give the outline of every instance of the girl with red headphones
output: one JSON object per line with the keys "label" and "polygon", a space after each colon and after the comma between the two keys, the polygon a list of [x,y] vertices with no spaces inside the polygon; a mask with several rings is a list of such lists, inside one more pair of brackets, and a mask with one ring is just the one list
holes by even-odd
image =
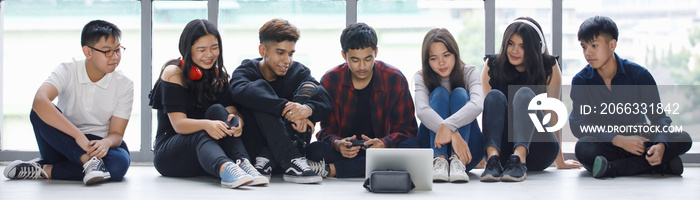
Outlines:
{"label": "girl with red headphones", "polygon": [[260,174],[252,165],[240,137],[242,133],[243,121],[233,103],[229,90],[229,76],[223,64],[221,36],[213,23],[203,19],[197,19],[188,23],[181,34],[179,45],[181,58],[170,60],[164,65],[159,78],[149,96],[151,106],[159,111],[154,152],[154,166],[163,176],[184,177],[198,176],[207,174],[220,177],[222,187],[235,188],[245,185],[265,185],[269,183],[268,179]]}

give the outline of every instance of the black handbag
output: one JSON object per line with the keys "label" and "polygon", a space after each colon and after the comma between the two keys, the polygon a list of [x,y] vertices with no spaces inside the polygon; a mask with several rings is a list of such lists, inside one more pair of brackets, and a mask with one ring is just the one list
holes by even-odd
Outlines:
{"label": "black handbag", "polygon": [[409,172],[403,171],[373,171],[368,179],[367,178],[362,186],[371,192],[378,193],[406,193],[416,187],[411,180]]}

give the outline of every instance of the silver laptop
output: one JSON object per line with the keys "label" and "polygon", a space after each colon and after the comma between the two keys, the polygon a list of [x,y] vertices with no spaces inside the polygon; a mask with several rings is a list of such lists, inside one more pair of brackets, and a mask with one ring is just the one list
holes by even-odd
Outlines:
{"label": "silver laptop", "polygon": [[416,187],[415,190],[432,190],[432,175],[433,171],[432,166],[433,150],[429,148],[368,148],[366,154],[366,167],[365,178],[369,178],[372,171],[383,171],[388,170],[405,171],[409,172],[412,180]]}

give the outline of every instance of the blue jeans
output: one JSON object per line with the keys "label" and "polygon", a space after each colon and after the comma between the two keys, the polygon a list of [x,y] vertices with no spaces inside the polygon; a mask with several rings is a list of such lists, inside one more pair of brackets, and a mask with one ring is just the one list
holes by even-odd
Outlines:
{"label": "blue jeans", "polygon": [[[74,138],[47,124],[32,110],[30,113],[30,120],[32,124],[39,149],[41,157],[46,164],[51,164],[53,167],[51,171],[51,178],[59,180],[82,180],[84,176],[82,163],[79,158],[86,153],[76,142]],[[111,176],[110,181],[122,181],[130,165],[130,157],[127,145],[122,141],[121,145],[116,148],[109,148],[107,155],[102,159],[105,165]],[[85,134],[88,140],[98,140],[103,138],[89,134]]]}
{"label": "blue jeans", "polygon": [[[430,95],[430,99],[429,100],[431,108],[436,112],[444,119],[448,118],[452,114],[460,110],[470,99],[468,92],[463,88],[459,87],[454,89],[451,94],[445,87],[437,87]],[[483,157],[484,153],[484,140],[476,118],[474,121],[462,127],[459,127],[457,130],[468,145],[472,156],[472,162],[466,164],[466,171],[469,171],[477,165]],[[451,154],[454,154],[454,150],[449,143],[440,148],[436,148],[434,144],[436,133],[430,130],[421,124],[418,131],[418,138],[425,138],[426,135],[429,135],[429,146],[433,149],[434,157],[441,156],[449,158]]]}
{"label": "blue jeans", "polygon": [[[500,153],[501,162],[505,163],[508,158],[514,151],[517,146],[523,146],[527,149],[526,164],[529,171],[540,171],[545,169],[552,164],[558,155],[559,151],[559,144],[557,139],[553,132],[540,133],[536,133],[535,127],[528,115],[527,111],[528,103],[535,97],[535,93],[529,88],[523,87],[517,90],[513,98],[512,104],[509,103],[505,95],[501,91],[494,89],[488,92],[484,101],[484,106],[482,120],[484,125],[483,130],[486,146],[496,148]],[[511,125],[509,122],[509,109],[512,115]],[[542,111],[537,111],[541,119]],[[508,135],[510,131],[513,135]]]}

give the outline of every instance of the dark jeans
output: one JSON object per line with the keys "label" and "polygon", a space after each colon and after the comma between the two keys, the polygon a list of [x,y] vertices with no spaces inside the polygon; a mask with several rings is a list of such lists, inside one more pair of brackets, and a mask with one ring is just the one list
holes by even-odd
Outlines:
{"label": "dark jeans", "polygon": [[250,154],[252,158],[263,156],[278,164],[285,169],[291,166],[291,159],[297,158],[302,156],[298,148],[294,145],[287,132],[286,125],[282,117],[271,114],[251,110],[246,108],[239,109],[242,115],[245,123],[242,138],[245,145],[246,149]]}
{"label": "dark jeans", "polygon": [[[291,166],[291,159],[302,157],[306,152],[312,135],[310,126],[307,128],[307,132],[300,133],[292,128],[292,123],[280,116],[256,111],[245,108],[238,109],[243,116],[245,122],[243,140],[246,145],[246,149],[250,154],[253,159],[260,156],[270,159],[273,167],[273,173],[280,172],[279,166],[285,169]],[[312,82],[304,82],[296,89],[292,102],[304,104],[316,93],[317,89],[305,89],[308,91],[302,91],[305,84],[316,85]]]}
{"label": "dark jeans", "polygon": [[361,150],[356,157],[352,158],[347,158],[343,156],[340,152],[335,150],[327,142],[318,141],[310,144],[308,148],[307,157],[310,160],[319,162],[318,161],[325,159],[326,164],[334,164],[336,172],[335,177],[340,178],[344,178],[365,177],[365,167],[366,155],[365,150]]}
{"label": "dark jeans", "polygon": [[[429,101],[431,108],[436,112],[444,119],[448,118],[454,113],[460,110],[470,99],[468,92],[463,88],[459,87],[455,89],[450,93],[445,87],[437,87],[431,92]],[[481,160],[484,154],[484,139],[476,119],[473,122],[457,129],[463,139],[467,142],[472,158],[472,162],[465,164],[467,172],[475,167]],[[434,157],[441,156],[448,158],[454,153],[454,151],[449,143],[440,148],[436,148],[434,144],[436,133],[430,130],[422,124],[421,124],[418,131],[418,135],[429,135],[429,140],[423,142],[429,142],[430,148],[432,148],[434,152]]]}
{"label": "dark jeans", "polygon": [[[181,177],[189,177],[210,174],[219,177],[219,168],[226,162],[233,162],[233,160],[249,158],[242,141],[241,138],[229,136],[216,140],[209,136],[206,131],[202,130],[191,134],[177,134],[162,141],[156,142],[161,144],[154,151],[154,165],[157,171],[164,176]],[[206,119],[226,121],[229,114],[223,106],[219,104],[214,104],[208,108],[204,115]]]}
{"label": "dark jeans", "polygon": [[[512,107],[508,102],[505,95],[500,91],[495,89],[488,92],[484,101],[484,108],[482,117],[483,125],[483,132],[486,144],[485,147],[495,147],[500,153],[501,163],[505,163],[510,155],[512,155],[516,146],[522,146],[527,149],[526,164],[529,171],[542,171],[551,165],[557,157],[559,152],[559,144],[555,134],[550,132],[542,133],[536,132],[534,125],[529,117],[527,111],[528,104],[535,96],[534,92],[529,88],[523,87],[516,92],[513,98]],[[512,135],[509,136],[509,125],[508,121],[509,109],[512,114]],[[540,111],[537,111],[540,118],[544,114]]]}
{"label": "dark jeans", "polygon": [[[51,164],[53,167],[51,171],[51,178],[59,180],[82,180],[84,176],[82,163],[79,158],[86,153],[76,142],[74,138],[47,124],[32,110],[30,113],[30,120],[32,124],[39,149],[41,157],[46,164]],[[116,148],[110,148],[107,154],[103,159],[106,168],[110,173],[111,176],[110,181],[122,181],[130,165],[130,158],[128,148],[125,142],[122,141],[121,145]],[[86,133],[87,140],[99,140],[104,138]]]}
{"label": "dark jeans", "polygon": [[[640,156],[634,155],[619,147],[615,146],[610,142],[600,142],[597,138],[590,136],[585,136],[580,138],[576,144],[575,150],[575,154],[580,163],[589,171],[592,171],[592,167],[596,156],[601,155],[603,156],[616,167],[614,172],[616,176],[627,176],[646,173],[650,173],[653,167],[649,164],[644,155]],[[683,132],[681,133],[677,133],[669,134],[670,141],[679,141],[677,142],[669,142],[664,152],[661,165],[668,163],[673,159],[685,153],[691,148],[692,140],[687,132]],[[654,144],[648,141],[645,145],[648,147]]]}

